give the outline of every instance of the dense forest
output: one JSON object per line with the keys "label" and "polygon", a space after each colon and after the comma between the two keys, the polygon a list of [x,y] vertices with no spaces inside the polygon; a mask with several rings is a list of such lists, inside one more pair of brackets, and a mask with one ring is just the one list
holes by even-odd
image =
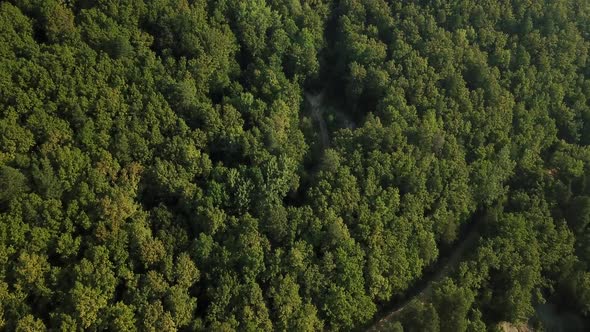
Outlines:
{"label": "dense forest", "polygon": [[[534,324],[535,306],[548,301],[583,318],[590,315],[590,2],[569,0],[423,1],[352,0],[0,0],[0,330],[13,331],[344,331],[365,329],[406,296],[469,229],[477,229],[478,239],[454,272],[433,286],[432,301],[415,303],[388,328],[398,331],[484,331],[497,329],[499,322]],[[321,96],[323,112],[313,110],[305,95]]]}

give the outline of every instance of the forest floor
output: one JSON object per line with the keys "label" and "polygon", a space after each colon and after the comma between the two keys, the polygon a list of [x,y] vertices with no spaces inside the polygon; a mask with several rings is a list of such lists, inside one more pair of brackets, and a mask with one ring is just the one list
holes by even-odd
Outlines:
{"label": "forest floor", "polygon": [[479,237],[479,232],[477,227],[472,227],[464,236],[453,250],[450,255],[445,258],[440,258],[436,264],[439,265],[434,274],[427,276],[427,280],[422,280],[423,286],[406,300],[390,310],[380,319],[370,327],[366,331],[387,331],[389,326],[412,302],[416,301],[427,302],[432,295],[433,286],[436,282],[440,281],[449,275],[460,263],[467,249],[472,248]]}
{"label": "forest floor", "polygon": [[309,93],[305,94],[306,99],[311,106],[311,113],[312,119],[318,123],[319,125],[322,148],[323,150],[329,147],[329,142],[330,140],[326,123],[323,114],[322,104],[323,102],[323,92],[313,95]]}

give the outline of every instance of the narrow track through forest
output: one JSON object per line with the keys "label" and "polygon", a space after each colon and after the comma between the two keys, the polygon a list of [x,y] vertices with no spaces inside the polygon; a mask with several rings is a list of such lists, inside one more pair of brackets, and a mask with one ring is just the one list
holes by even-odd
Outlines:
{"label": "narrow track through forest", "polygon": [[[451,274],[461,261],[467,249],[472,248],[479,237],[479,229],[473,225],[470,230],[465,234],[463,238],[459,240],[457,245],[447,257],[441,257],[435,264],[435,274],[425,276],[426,280],[417,281],[422,282],[423,286],[419,288],[403,302],[389,310],[367,330],[367,332],[386,331],[388,324],[392,323],[413,301],[421,301],[426,302],[432,296],[433,285]],[[477,222],[475,219],[473,222]]]}

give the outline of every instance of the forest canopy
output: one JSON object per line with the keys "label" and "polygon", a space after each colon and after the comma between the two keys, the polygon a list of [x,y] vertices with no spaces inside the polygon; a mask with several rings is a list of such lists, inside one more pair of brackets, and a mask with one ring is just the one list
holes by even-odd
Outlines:
{"label": "forest canopy", "polygon": [[502,1],[271,0],[0,0],[0,330],[15,331],[318,331],[363,330],[385,314],[392,303],[400,303],[470,231],[479,236],[453,272],[434,285],[430,302],[411,304],[389,328],[398,331],[487,331],[504,322],[523,324],[535,321],[535,307],[548,301],[587,320],[590,309],[590,2],[568,0]]}

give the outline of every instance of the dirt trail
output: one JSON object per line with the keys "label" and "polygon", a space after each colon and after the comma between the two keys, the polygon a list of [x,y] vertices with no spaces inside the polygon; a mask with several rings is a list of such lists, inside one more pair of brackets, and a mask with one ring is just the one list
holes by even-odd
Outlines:
{"label": "dirt trail", "polygon": [[309,93],[305,93],[306,100],[310,103],[312,112],[311,114],[313,119],[319,124],[320,132],[320,136],[322,145],[322,149],[325,149],[329,147],[329,142],[330,140],[325,120],[323,117],[323,112],[321,107],[323,100],[323,92],[318,94],[313,95]]}
{"label": "dirt trail", "polygon": [[464,237],[461,241],[447,258],[440,261],[441,266],[437,270],[435,274],[429,277],[429,279],[419,291],[413,296],[399,305],[392,309],[382,318],[366,331],[385,331],[386,327],[390,323],[412,302],[416,300],[423,301],[427,301],[432,294],[432,287],[434,283],[443,279],[451,273],[460,262],[465,252],[465,250],[472,247],[479,237],[479,233],[476,227],[473,227]]}

